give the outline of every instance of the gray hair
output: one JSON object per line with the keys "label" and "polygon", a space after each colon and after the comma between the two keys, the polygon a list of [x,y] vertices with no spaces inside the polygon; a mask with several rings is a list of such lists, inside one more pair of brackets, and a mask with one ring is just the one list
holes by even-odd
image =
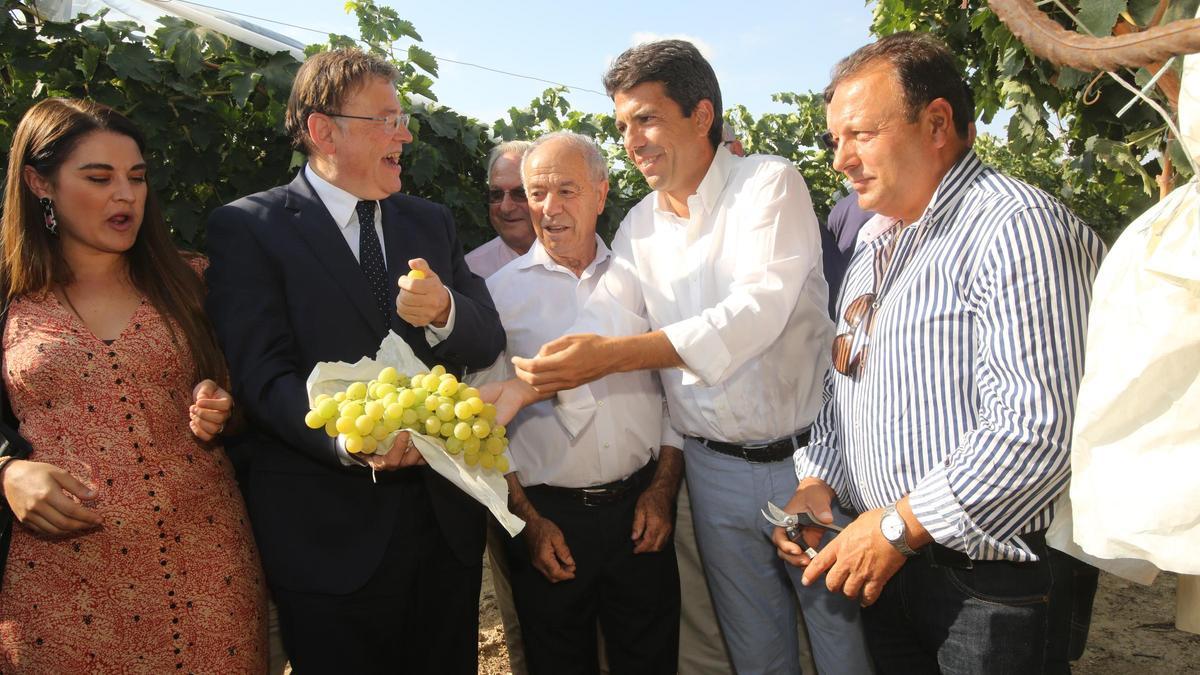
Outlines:
{"label": "gray hair", "polygon": [[488,156],[487,165],[487,177],[489,185],[491,184],[493,169],[496,162],[503,156],[510,154],[514,154],[522,158],[528,151],[533,144],[528,141],[516,140],[501,143],[492,148]]}
{"label": "gray hair", "polygon": [[565,130],[559,130],[542,135],[531,144],[524,154],[521,165],[522,182],[525,182],[526,165],[529,158],[538,147],[550,141],[561,140],[580,152],[586,161],[591,179],[595,181],[607,181],[609,177],[608,167],[606,159],[600,148],[593,139],[585,135]]}

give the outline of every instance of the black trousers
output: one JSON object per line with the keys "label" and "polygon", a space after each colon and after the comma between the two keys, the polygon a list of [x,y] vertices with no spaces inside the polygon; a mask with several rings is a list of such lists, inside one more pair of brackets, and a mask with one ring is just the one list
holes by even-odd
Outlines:
{"label": "black trousers", "polygon": [[[382,564],[363,587],[348,595],[331,595],[272,588],[285,650],[295,674],[424,674],[473,675],[477,673],[478,631],[478,606],[483,564],[462,565],[449,547],[437,525],[425,487],[415,482],[407,506],[396,522]],[[355,565],[355,560],[347,559],[345,565]]]}
{"label": "black trousers", "polygon": [[574,498],[534,486],[526,489],[527,497],[540,514],[560,527],[577,567],[575,579],[552,584],[532,566],[526,541],[521,535],[509,542],[511,584],[524,638],[527,663],[531,675],[593,675],[598,672],[597,619],[603,632],[610,671],[614,675],[647,674],[673,674],[677,672],[680,599],[678,571],[672,536],[660,552],[634,554],[631,537],[634,512],[640,489],[630,490],[615,503],[602,506],[586,506]]}
{"label": "black trousers", "polygon": [[909,559],[885,587],[877,603],[861,611],[871,656],[880,675],[938,673],[1035,675],[1039,673],[1070,674],[1069,661],[1082,654],[1098,575],[1096,569],[1046,545],[1043,533],[1020,535],[1039,558],[1038,562],[1020,563],[1000,561],[974,562],[972,570],[937,565],[925,554]]}

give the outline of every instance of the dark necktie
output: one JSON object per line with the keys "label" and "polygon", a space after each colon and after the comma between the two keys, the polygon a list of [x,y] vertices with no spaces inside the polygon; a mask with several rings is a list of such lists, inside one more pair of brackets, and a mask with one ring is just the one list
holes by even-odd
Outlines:
{"label": "dark necktie", "polygon": [[390,314],[394,311],[393,303],[389,301],[387,290],[387,276],[381,244],[375,229],[376,201],[359,201],[356,207],[360,228],[359,259],[361,269],[367,280],[378,307],[382,314],[385,325],[390,325]]}

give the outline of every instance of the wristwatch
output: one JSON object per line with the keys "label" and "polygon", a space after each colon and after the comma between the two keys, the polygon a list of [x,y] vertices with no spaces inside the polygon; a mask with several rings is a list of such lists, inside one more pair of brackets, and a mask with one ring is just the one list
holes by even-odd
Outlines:
{"label": "wristwatch", "polygon": [[880,524],[881,533],[888,542],[906,557],[912,557],[918,554],[907,543],[906,538],[907,530],[905,522],[897,511],[895,504],[885,508]]}

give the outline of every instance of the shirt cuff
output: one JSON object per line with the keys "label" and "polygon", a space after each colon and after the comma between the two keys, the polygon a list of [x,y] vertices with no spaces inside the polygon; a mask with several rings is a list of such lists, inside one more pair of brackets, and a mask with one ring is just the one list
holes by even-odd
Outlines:
{"label": "shirt cuff", "polygon": [[430,324],[425,327],[425,336],[428,344],[432,347],[434,347],[451,336],[454,328],[456,313],[454,295],[447,287],[446,290],[450,299],[450,308],[447,320],[445,326],[440,328],[434,326]]}
{"label": "shirt cuff", "polygon": [[908,495],[910,506],[916,519],[926,529],[936,542],[968,554],[973,558],[977,558],[981,548],[983,533],[963,509],[951,487],[946,465],[939,465],[925,475]]}
{"label": "shirt cuff", "polygon": [[558,392],[555,413],[560,423],[573,441],[595,415],[597,408],[596,402],[588,385],[583,385],[576,388]]}
{"label": "shirt cuff", "polygon": [[685,364],[683,382],[685,386],[699,384],[706,386],[712,386],[719,382],[731,362],[731,355],[717,331],[701,317],[697,316],[665,326],[662,330]]}

